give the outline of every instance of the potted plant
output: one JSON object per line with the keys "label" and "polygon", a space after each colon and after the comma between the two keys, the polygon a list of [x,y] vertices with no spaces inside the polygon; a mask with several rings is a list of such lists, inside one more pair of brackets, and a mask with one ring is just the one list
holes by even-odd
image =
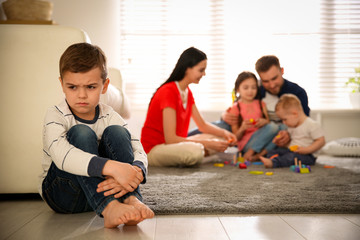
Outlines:
{"label": "potted plant", "polygon": [[346,86],[352,89],[352,90],[349,95],[351,104],[352,104],[353,108],[360,108],[360,67],[356,67],[355,70],[355,75],[354,77],[350,77],[346,83]]}

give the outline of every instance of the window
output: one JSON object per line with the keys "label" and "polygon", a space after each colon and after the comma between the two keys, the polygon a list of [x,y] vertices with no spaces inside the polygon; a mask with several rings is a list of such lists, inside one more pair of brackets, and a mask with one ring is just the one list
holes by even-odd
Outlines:
{"label": "window", "polygon": [[360,2],[348,0],[275,0],[271,1],[261,0],[246,1],[242,0],[199,0],[195,1],[173,0],[122,0],[120,12],[121,42],[121,70],[126,83],[126,91],[129,96],[133,108],[146,109],[152,95],[158,86],[167,79],[182,51],[189,47],[194,46],[205,52],[208,58],[207,74],[198,85],[191,85],[199,110],[223,110],[231,104],[231,92],[237,75],[242,71],[247,70],[256,73],[254,66],[257,59],[265,54],[273,54],[279,57],[281,64],[285,68],[284,78],[297,83],[308,91],[310,108],[347,108],[348,101],[347,90],[344,83],[353,73],[353,69],[360,64]]}

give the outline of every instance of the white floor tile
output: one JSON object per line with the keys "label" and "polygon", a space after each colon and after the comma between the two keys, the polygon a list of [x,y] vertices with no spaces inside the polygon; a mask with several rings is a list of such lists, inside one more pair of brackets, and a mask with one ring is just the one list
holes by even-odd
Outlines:
{"label": "white floor tile", "polygon": [[94,239],[117,239],[126,236],[126,239],[154,239],[155,226],[156,220],[154,219],[147,220],[134,227],[123,226],[113,229],[107,229],[103,227],[103,219],[99,217],[93,212],[77,214],[57,214],[50,210],[43,213],[11,236],[8,240],[23,239],[28,239],[28,236],[33,236],[30,238],[39,240],[58,239],[85,239],[89,240]]}
{"label": "white floor tile", "polygon": [[33,219],[42,212],[47,210],[47,206],[41,201],[0,201],[0,239],[4,239],[8,237],[13,233],[21,228]]}
{"label": "white floor tile", "polygon": [[185,239],[189,240],[194,239],[194,240],[203,239],[209,240],[213,239],[216,240],[229,239],[226,234],[217,216],[159,216],[155,219],[157,219],[155,239],[158,240],[180,240]]}
{"label": "white floor tile", "polygon": [[356,240],[360,239],[360,227],[352,223],[344,217],[340,215],[281,215],[282,220],[283,219],[291,226],[303,236],[307,239],[312,240],[324,239],[329,240],[352,240],[352,239]]}
{"label": "white floor tile", "polygon": [[279,240],[283,239],[286,240],[290,239],[294,240],[299,239],[305,239],[300,235],[285,222],[279,217],[275,215],[259,215],[257,216],[226,216],[220,217],[220,221],[221,221],[230,239],[254,239],[258,240],[263,239],[274,239]]}

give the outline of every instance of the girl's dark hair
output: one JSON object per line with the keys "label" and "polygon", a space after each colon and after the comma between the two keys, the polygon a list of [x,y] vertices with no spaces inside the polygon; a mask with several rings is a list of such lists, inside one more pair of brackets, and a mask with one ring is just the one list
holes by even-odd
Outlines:
{"label": "girl's dark hair", "polygon": [[261,99],[260,90],[257,78],[254,73],[247,71],[242,71],[238,76],[235,82],[235,84],[234,91],[237,97],[236,98],[237,106],[239,111],[239,115],[238,126],[241,126],[243,119],[240,113],[240,106],[238,102],[238,101],[241,97],[241,95],[237,93],[239,87],[242,82],[250,78],[254,79],[254,80],[256,83],[257,88],[257,92],[255,97],[254,99],[258,100],[262,114],[263,118],[265,116],[263,110],[262,104],[261,103]]}
{"label": "girl's dark hair", "polygon": [[186,49],[180,56],[175,66],[175,67],[167,80],[158,87],[153,95],[154,97],[154,95],[159,88],[165,84],[170,82],[182,80],[185,76],[186,70],[193,67],[199,63],[200,62],[207,59],[207,57],[205,53],[196,48],[192,47]]}

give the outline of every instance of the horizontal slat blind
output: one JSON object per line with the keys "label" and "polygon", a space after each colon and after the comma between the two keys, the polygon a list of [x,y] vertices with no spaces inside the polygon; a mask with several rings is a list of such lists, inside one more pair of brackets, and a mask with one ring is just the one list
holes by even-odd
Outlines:
{"label": "horizontal slat blind", "polygon": [[237,75],[244,70],[255,72],[254,65],[257,59],[263,55],[270,54],[277,55],[285,71],[284,77],[304,87],[308,93],[310,108],[349,108],[348,91],[345,87],[346,80],[353,75],[354,70],[360,63],[360,0],[275,0],[271,1],[261,0],[199,0],[195,1],[179,0],[121,0],[121,70],[126,83],[126,91],[129,96],[133,108],[146,109],[152,95],[156,89],[170,74],[181,52],[192,45],[207,53],[208,59],[208,67],[205,76],[198,85],[190,85],[194,93],[196,102],[200,110],[223,110],[231,104],[231,92]]}
{"label": "horizontal slat blind", "polygon": [[321,6],[321,35],[321,46],[319,64],[319,81],[320,93],[318,97],[319,105],[328,108],[339,108],[346,107],[349,103],[347,102],[349,90],[345,88],[345,81],[354,75],[354,68],[360,66],[360,1],[350,0],[323,0]]}
{"label": "horizontal slat blind", "polygon": [[209,104],[223,107],[223,103],[216,102],[219,98],[226,99],[227,95],[223,90],[224,86],[223,78],[224,74],[223,23],[223,1],[196,0],[185,4],[183,0],[123,0],[121,6],[121,70],[127,83],[126,90],[131,100],[132,107],[138,109],[146,109],[153,93],[159,85],[167,79],[175,65],[182,51],[192,46],[198,48],[206,53],[209,59],[206,75],[198,86],[191,85],[196,100],[202,98],[208,101],[198,101],[199,108],[205,108]]}

